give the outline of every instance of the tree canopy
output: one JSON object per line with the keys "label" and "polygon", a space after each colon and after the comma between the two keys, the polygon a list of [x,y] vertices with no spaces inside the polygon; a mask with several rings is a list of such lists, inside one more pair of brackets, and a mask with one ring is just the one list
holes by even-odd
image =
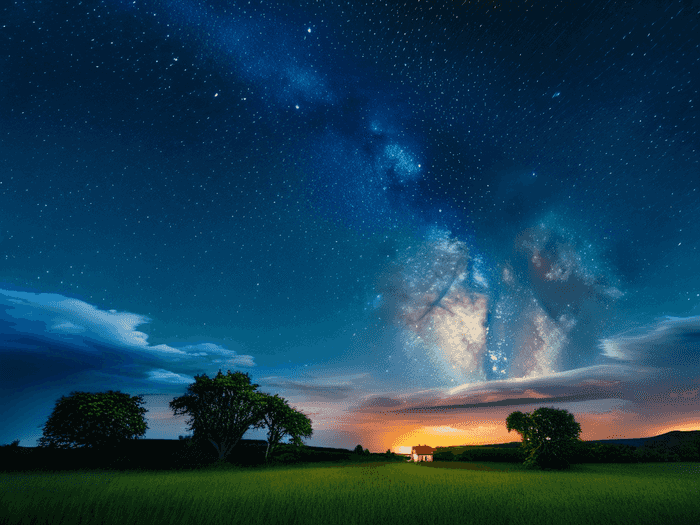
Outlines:
{"label": "tree canopy", "polygon": [[358,444],[353,451],[353,453],[360,455],[370,455],[370,451],[367,449],[363,449],[362,445]]}
{"label": "tree canopy", "polygon": [[72,392],[67,396],[62,396],[57,402],[46,423],[38,428],[43,428],[43,435],[38,441],[39,447],[72,448],[98,448],[115,446],[124,441],[143,436],[148,428],[144,418],[147,409],[140,407],[143,402],[143,396],[135,396],[131,397],[127,394],[111,390],[104,393]]}
{"label": "tree canopy", "polygon": [[302,438],[309,438],[312,434],[311,421],[306,415],[289,406],[286,400],[278,395],[271,396],[266,394],[262,394],[262,400],[264,408],[263,419],[268,430],[267,435],[267,446],[265,456],[266,460],[280,442],[283,437],[290,436],[294,445],[299,446],[303,444]]}
{"label": "tree canopy", "polygon": [[571,445],[577,441],[581,432],[580,424],[576,422],[573,415],[566,410],[542,407],[537,409],[531,413],[513,412],[505,419],[508,432],[514,430],[520,434],[523,439],[522,446],[526,456],[525,465],[529,467],[538,467],[563,469],[569,466],[568,458],[571,452]]}
{"label": "tree canopy", "polygon": [[188,414],[187,424],[197,440],[207,441],[213,445],[221,461],[227,457],[249,428],[261,428],[264,424],[264,409],[263,394],[257,392],[258,384],[252,384],[250,376],[246,373],[228,371],[225,376],[219,369],[218,375],[211,379],[205,374],[195,376],[195,383],[189,385],[186,394],[172,400],[169,404],[175,415]]}

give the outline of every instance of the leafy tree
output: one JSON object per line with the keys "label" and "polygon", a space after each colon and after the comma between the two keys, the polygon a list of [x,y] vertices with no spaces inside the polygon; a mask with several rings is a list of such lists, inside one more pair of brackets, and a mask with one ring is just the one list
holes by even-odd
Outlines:
{"label": "leafy tree", "polygon": [[361,444],[358,444],[353,451],[353,453],[360,455],[362,455],[364,454],[364,450]]}
{"label": "leafy tree", "polygon": [[251,427],[258,428],[264,426],[264,409],[263,394],[256,391],[259,385],[251,383],[251,379],[247,373],[228,371],[225,376],[220,370],[212,380],[204,374],[195,377],[195,383],[189,385],[186,394],[172,400],[169,404],[175,415],[186,414],[190,416],[187,422],[189,426],[188,430],[193,430],[195,441],[207,441],[213,445],[217,452],[219,461],[223,461],[227,457],[243,436]]}
{"label": "leafy tree", "polygon": [[263,418],[266,426],[268,430],[267,435],[267,446],[265,456],[266,461],[284,436],[290,436],[294,445],[299,446],[303,444],[301,437],[309,438],[312,434],[311,421],[306,415],[290,407],[285,399],[276,394],[273,396],[263,394],[264,413]]}
{"label": "leafy tree", "polygon": [[302,438],[307,438],[311,437],[313,430],[311,426],[311,420],[305,414],[293,408],[286,423],[288,434],[291,438],[292,444],[298,447],[303,445]]}
{"label": "leafy tree", "polygon": [[569,460],[573,444],[580,440],[581,426],[575,420],[573,415],[566,410],[542,407],[537,409],[532,413],[513,412],[505,419],[508,432],[514,430],[520,434],[523,440],[521,446],[526,458],[524,463],[526,467],[533,467],[563,469],[569,467]]}
{"label": "leafy tree", "polygon": [[94,448],[113,447],[126,440],[130,440],[144,435],[148,427],[143,416],[147,410],[139,406],[143,401],[143,396],[135,396],[131,397],[126,393],[111,391],[101,393],[73,392],[68,396],[63,396],[57,401],[52,413],[45,424],[39,426],[43,431],[43,435],[38,441],[39,447],[62,448]]}

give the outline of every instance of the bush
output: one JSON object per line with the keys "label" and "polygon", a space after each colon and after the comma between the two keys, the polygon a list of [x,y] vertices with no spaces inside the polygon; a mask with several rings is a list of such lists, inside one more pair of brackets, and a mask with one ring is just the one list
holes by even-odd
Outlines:
{"label": "bush", "polygon": [[523,453],[520,448],[503,448],[475,447],[466,450],[456,458],[459,461],[474,461],[497,462],[511,462],[515,463],[524,461]]}
{"label": "bush", "polygon": [[691,442],[684,443],[678,447],[678,453],[682,461],[700,461],[700,439],[696,439]]}
{"label": "bush", "polygon": [[433,461],[454,461],[457,459],[453,453],[448,450],[437,450],[433,455]]}
{"label": "bush", "polygon": [[677,447],[671,448],[660,442],[652,442],[647,445],[645,445],[637,450],[637,456],[641,462],[677,462],[681,460]]}
{"label": "bush", "polygon": [[626,445],[605,444],[581,441],[577,441],[572,446],[571,463],[633,463],[639,461],[634,447]]}
{"label": "bush", "polygon": [[287,464],[296,463],[300,461],[300,456],[298,453],[290,452],[283,452],[273,458],[273,461],[278,463]]}
{"label": "bush", "polygon": [[678,444],[672,446],[662,441],[651,441],[636,449],[628,445],[608,444],[580,441],[573,444],[571,463],[620,463],[653,462],[700,461],[700,448],[695,442],[691,441]]}

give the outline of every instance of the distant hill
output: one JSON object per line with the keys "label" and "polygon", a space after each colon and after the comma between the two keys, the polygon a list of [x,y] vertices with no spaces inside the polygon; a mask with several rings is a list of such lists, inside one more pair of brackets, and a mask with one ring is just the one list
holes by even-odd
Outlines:
{"label": "distant hill", "polygon": [[[637,448],[647,446],[655,442],[661,442],[667,446],[672,447],[691,439],[696,436],[700,436],[700,430],[692,431],[671,431],[664,434],[653,437],[630,439],[594,440],[590,442],[605,444],[616,445],[628,445]],[[511,442],[503,444],[478,445],[482,447],[507,448],[515,448],[519,446],[521,442]]]}

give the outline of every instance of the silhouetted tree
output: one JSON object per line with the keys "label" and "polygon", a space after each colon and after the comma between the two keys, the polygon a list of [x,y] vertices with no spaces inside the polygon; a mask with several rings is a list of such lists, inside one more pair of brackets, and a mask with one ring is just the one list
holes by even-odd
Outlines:
{"label": "silhouetted tree", "polygon": [[573,444],[580,440],[581,426],[575,420],[573,415],[566,410],[542,407],[537,409],[532,413],[513,412],[505,419],[508,432],[514,430],[522,436],[523,440],[521,446],[525,455],[525,466],[533,467],[563,469],[568,467]]}
{"label": "silhouetted tree", "polygon": [[303,445],[302,438],[309,438],[312,434],[311,421],[306,415],[290,407],[285,399],[276,394],[273,396],[263,394],[263,401],[264,408],[263,419],[268,430],[267,435],[267,446],[265,456],[266,461],[283,437],[290,436],[293,444],[297,446]]}
{"label": "silhouetted tree", "polygon": [[195,383],[189,385],[186,394],[172,400],[169,405],[176,415],[187,414],[191,417],[187,421],[190,430],[194,432],[194,440],[199,441],[207,441],[213,445],[217,452],[219,461],[224,461],[249,428],[261,428],[264,424],[264,409],[263,394],[257,392],[258,384],[252,384],[248,374],[240,372],[233,373],[229,370],[225,376],[220,370],[212,380],[204,374],[195,377]]}
{"label": "silhouetted tree", "polygon": [[57,401],[52,413],[45,424],[40,426],[43,430],[43,435],[38,441],[39,447],[62,448],[98,448],[115,446],[126,440],[131,440],[144,435],[148,427],[144,419],[146,409],[139,406],[143,401],[143,396],[131,397],[127,394],[110,390],[104,393],[73,392],[68,396],[63,396]]}

